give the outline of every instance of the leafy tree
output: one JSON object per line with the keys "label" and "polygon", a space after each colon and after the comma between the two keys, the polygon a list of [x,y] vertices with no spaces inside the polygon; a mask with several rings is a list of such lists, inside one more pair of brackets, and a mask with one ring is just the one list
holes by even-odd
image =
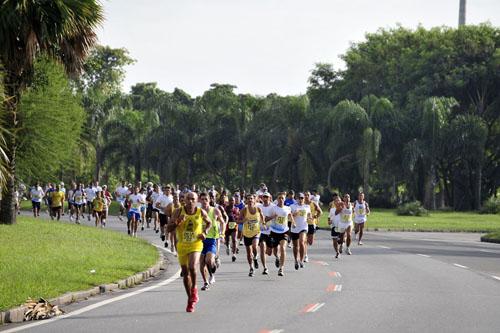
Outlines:
{"label": "leafy tree", "polygon": [[0,223],[11,224],[15,223],[14,198],[17,156],[18,140],[17,132],[22,126],[19,117],[19,105],[22,93],[31,82],[32,78],[34,61],[41,52],[46,52],[51,56],[61,61],[68,73],[78,73],[89,50],[95,43],[97,38],[94,30],[103,20],[101,4],[94,0],[43,2],[30,0],[21,2],[15,1],[3,1],[0,6],[0,61],[4,66],[5,74],[3,78],[4,86],[7,97],[3,104],[5,109],[3,116],[5,127],[14,134],[9,137],[6,153],[9,160],[8,169],[10,174],[4,187],[0,215]]}

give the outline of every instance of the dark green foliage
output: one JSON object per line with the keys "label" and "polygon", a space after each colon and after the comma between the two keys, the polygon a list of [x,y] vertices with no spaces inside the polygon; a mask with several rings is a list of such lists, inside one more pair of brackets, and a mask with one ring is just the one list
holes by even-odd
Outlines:
{"label": "dark green foliage", "polygon": [[481,214],[496,214],[500,213],[500,198],[495,197],[491,196],[493,197],[488,198],[483,204],[480,211]]}
{"label": "dark green foliage", "polygon": [[419,201],[415,201],[407,203],[401,205],[397,207],[396,214],[402,216],[428,216],[429,212],[425,209]]}

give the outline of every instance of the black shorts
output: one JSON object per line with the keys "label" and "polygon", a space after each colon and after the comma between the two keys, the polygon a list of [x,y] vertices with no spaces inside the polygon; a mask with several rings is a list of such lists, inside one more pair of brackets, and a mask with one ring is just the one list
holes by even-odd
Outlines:
{"label": "black shorts", "polygon": [[308,229],[307,233],[308,235],[312,235],[315,234],[317,226],[316,228],[316,225],[312,224],[310,225],[308,225]]}
{"label": "black shorts", "polygon": [[32,206],[34,210],[35,208],[39,210],[41,209],[41,202],[36,202],[32,201]]}
{"label": "black shorts", "polygon": [[244,235],[243,239],[244,237],[244,245],[247,246],[252,246],[253,240],[256,239],[258,240],[259,238],[259,236],[257,235],[253,237],[245,237]]}
{"label": "black shorts", "polygon": [[277,247],[280,243],[283,240],[288,241],[288,236],[287,232],[281,233],[276,233],[272,231],[270,235],[272,247]]}
{"label": "black shorts", "polygon": [[74,203],[70,202],[68,202],[68,210],[70,210],[74,207]]}
{"label": "black shorts", "polygon": [[294,240],[298,240],[300,236],[301,233],[305,233],[306,231],[307,230],[302,230],[304,231],[301,231],[298,233],[291,232],[291,239]]}
{"label": "black shorts", "polygon": [[57,207],[51,207],[52,214],[53,212],[54,214],[60,212],[62,208],[63,207],[59,206]]}
{"label": "black shorts", "polygon": [[231,229],[227,228],[229,229],[226,229],[225,234],[226,237],[230,236],[232,233],[236,233],[237,229],[238,228]]}
{"label": "black shorts", "polygon": [[343,243],[344,236],[345,232],[341,233],[337,232],[335,227],[333,227],[331,233],[332,239],[336,239],[340,242],[338,243]]}
{"label": "black shorts", "polygon": [[163,214],[159,214],[160,227],[161,225],[162,229],[167,223],[167,215]]}
{"label": "black shorts", "polygon": [[263,243],[265,243],[267,247],[272,247],[272,243],[271,240],[270,235],[261,233],[259,240],[259,245]]}
{"label": "black shorts", "polygon": [[155,212],[160,213],[160,209],[156,208],[153,208],[153,212]]}

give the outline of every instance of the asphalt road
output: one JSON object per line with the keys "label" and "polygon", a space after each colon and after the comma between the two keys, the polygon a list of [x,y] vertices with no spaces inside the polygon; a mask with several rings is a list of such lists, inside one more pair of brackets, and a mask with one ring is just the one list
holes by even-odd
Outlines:
{"label": "asphalt road", "polygon": [[[64,308],[68,313],[65,317],[54,320],[3,326],[0,330],[35,332],[231,332],[330,332],[334,330],[380,332],[500,332],[500,245],[479,242],[479,234],[399,233],[366,233],[363,246],[352,245],[353,255],[334,259],[328,231],[318,231],[316,244],[309,250],[310,263],[298,271],[293,268],[292,253],[288,248],[285,277],[279,277],[272,259],[269,265],[270,275],[263,276],[261,267],[254,277],[248,277],[248,267],[242,246],[237,262],[232,263],[222,244],[222,265],[216,276],[216,284],[208,291],[200,291],[200,300],[194,313],[185,313],[186,297],[178,271],[177,259],[170,255],[170,265],[161,276],[138,287],[108,295],[96,297]],[[147,229],[140,236],[157,245],[162,245],[158,235]],[[125,231],[124,223],[112,218],[109,228]]]}

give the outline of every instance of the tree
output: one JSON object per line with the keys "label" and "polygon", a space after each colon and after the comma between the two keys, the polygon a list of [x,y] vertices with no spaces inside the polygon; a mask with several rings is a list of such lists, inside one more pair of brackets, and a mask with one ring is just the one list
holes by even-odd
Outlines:
{"label": "tree", "polygon": [[7,98],[4,102],[3,120],[7,129],[14,134],[10,136],[6,153],[9,160],[8,169],[10,174],[4,188],[0,214],[0,223],[9,224],[15,223],[14,199],[18,138],[18,130],[22,125],[18,116],[18,110],[22,92],[30,85],[32,78],[34,61],[40,53],[45,52],[56,59],[60,60],[69,73],[78,73],[89,50],[95,43],[97,38],[94,29],[103,21],[102,6],[95,0],[44,2],[30,0],[21,2],[15,1],[3,1],[0,6],[0,61],[4,66],[5,74],[3,80]]}
{"label": "tree", "polygon": [[104,160],[104,155],[102,150],[103,142],[103,135],[102,131],[104,123],[112,116],[112,113],[121,107],[120,103],[122,98],[121,87],[125,74],[125,66],[132,64],[136,61],[129,57],[127,49],[121,48],[112,48],[108,46],[104,46],[96,45],[91,51],[83,66],[83,71],[78,81],[78,85],[81,91],[83,98],[83,104],[87,113],[87,124],[83,139],[88,142],[94,147],[96,160],[95,161],[95,167],[94,178],[98,180],[101,178],[101,171]]}
{"label": "tree", "polygon": [[[0,123],[0,188],[4,187],[9,176],[8,165],[9,161],[6,152],[7,146],[7,142],[6,138],[9,134],[1,121]],[[3,107],[5,98],[3,89],[3,85],[0,76],[0,113],[3,113]]]}

